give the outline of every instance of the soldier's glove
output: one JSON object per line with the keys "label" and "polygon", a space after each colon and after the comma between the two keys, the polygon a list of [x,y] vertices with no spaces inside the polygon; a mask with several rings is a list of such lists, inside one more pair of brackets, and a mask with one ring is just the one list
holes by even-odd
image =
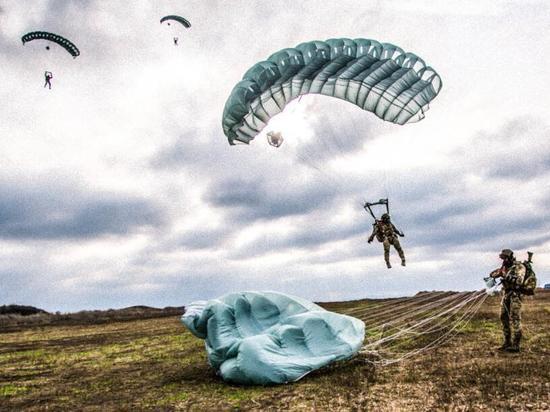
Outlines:
{"label": "soldier's glove", "polygon": [[369,244],[372,243],[373,239],[371,238],[369,238],[368,241]]}
{"label": "soldier's glove", "polygon": [[399,235],[401,237],[405,237],[404,233],[400,232]]}

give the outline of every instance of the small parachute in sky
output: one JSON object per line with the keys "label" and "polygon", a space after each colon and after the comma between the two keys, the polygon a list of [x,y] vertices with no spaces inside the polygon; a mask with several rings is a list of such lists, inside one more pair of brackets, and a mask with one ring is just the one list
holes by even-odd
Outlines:
{"label": "small parachute in sky", "polygon": [[256,63],[244,75],[242,80],[235,85],[225,105],[222,120],[223,131],[232,145],[238,142],[249,143],[268,123],[271,118],[282,111],[289,102],[306,94],[320,94],[345,100],[387,121],[401,125],[423,119],[429,103],[437,96],[442,86],[441,77],[418,56],[389,43],[380,43],[374,40],[341,38],[324,41],[310,41],[291,48],[283,49],[271,55],[267,60]]}
{"label": "small parachute in sky", "polygon": [[170,21],[174,21],[178,22],[184,26],[186,28],[190,28],[191,26],[190,22],[186,19],[180,16],[174,15],[169,15],[160,19],[160,23],[163,24],[166,20],[170,25]]}
{"label": "small parachute in sky", "polygon": [[[23,44],[35,40],[44,40],[56,43],[57,44],[62,47],[75,58],[81,54],[77,46],[67,39],[59,35],[53,33],[42,31],[33,31],[35,32],[30,32],[22,36],[21,41],[22,39]],[[49,50],[49,46],[46,46],[46,50]]]}
{"label": "small parachute in sky", "polygon": [[281,133],[279,132],[277,132],[271,131],[267,133],[267,140],[270,145],[277,148],[281,146],[284,140],[284,139]]}

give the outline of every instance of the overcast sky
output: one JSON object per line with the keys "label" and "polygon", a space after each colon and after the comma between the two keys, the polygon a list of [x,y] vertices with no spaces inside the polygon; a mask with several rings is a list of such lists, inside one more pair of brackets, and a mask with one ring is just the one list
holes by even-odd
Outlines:
{"label": "overcast sky", "polygon": [[[0,0],[1,109],[0,123],[0,304],[28,304],[55,311],[125,307],[140,304],[155,306],[180,305],[238,290],[277,290],[320,301],[408,295],[423,290],[472,290],[484,287],[481,278],[498,265],[501,248],[512,248],[521,259],[531,249],[541,284],[550,281],[550,119],[550,53],[550,1],[346,1],[188,0],[184,1]],[[288,106],[267,128],[282,131],[286,141],[278,150],[268,146],[262,133],[250,146],[229,146],[221,128],[222,109],[231,90],[249,67],[278,50],[305,42],[339,37],[369,38],[392,43],[419,55],[440,74],[444,87],[421,122],[403,126],[392,125],[346,102],[322,96],[308,96]],[[385,269],[381,243],[366,244],[372,220],[361,208],[361,201],[390,197],[392,220],[407,236],[401,241],[408,260],[404,269],[393,251],[394,269]],[[22,34],[41,29],[67,36],[82,52],[76,60],[56,45],[47,51],[40,40],[21,45]],[[191,21],[192,29],[158,24],[166,14],[179,14]],[[42,88],[44,69],[54,72],[52,91]],[[178,48],[171,43],[174,35],[181,39]]]}

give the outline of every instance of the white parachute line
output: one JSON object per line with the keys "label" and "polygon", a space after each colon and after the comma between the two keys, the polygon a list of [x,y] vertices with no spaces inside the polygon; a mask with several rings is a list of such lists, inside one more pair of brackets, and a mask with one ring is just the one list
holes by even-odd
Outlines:
{"label": "white parachute line", "polygon": [[[408,327],[403,331],[422,331],[422,334],[427,334],[423,328],[427,326],[429,328],[433,326],[435,320],[436,329],[439,325],[443,325],[449,320],[457,313],[464,308],[473,301],[475,301],[480,296],[473,296],[464,301],[458,303],[454,306],[447,309],[442,312],[432,316],[425,318],[421,321]],[[402,336],[405,332],[401,332],[401,334],[397,333],[394,335]]]}
{"label": "white parachute line", "polygon": [[[474,307],[464,313],[452,326],[447,332],[425,346],[415,350],[407,352],[403,355],[397,358],[391,359],[387,358],[382,361],[370,361],[374,364],[379,364],[382,366],[386,366],[390,364],[399,362],[410,357],[424,352],[433,348],[438,347],[455,336],[459,332],[458,328],[467,324],[479,310],[487,297],[486,293],[485,295],[477,296],[481,298]],[[369,350],[364,352],[369,353]]]}
{"label": "white parachute line", "polygon": [[[407,328],[402,332],[398,332],[385,338],[383,338],[375,342],[365,345],[366,348],[374,347],[391,340],[393,340],[403,335],[406,331],[415,329],[425,324],[434,319],[439,318],[452,311],[458,308],[462,307],[472,300],[477,299],[480,295],[475,295],[472,297],[470,297],[466,300],[449,309],[447,309],[442,312],[425,319]],[[484,291],[481,292],[484,293]]]}
{"label": "white parachute line", "polygon": [[[438,320],[433,324],[427,324],[423,325],[419,328],[415,328],[419,330],[415,332],[419,334],[424,334],[433,333],[442,330],[446,328],[446,323],[448,326],[448,320],[452,323],[451,319],[462,310],[468,310],[468,305],[474,305],[477,298],[470,302],[464,307],[455,307],[452,309],[457,309],[451,312],[445,317]],[[427,329],[423,329],[426,325]]]}
{"label": "white parachute line", "polygon": [[[420,330],[426,325],[430,328],[440,327],[438,325],[444,323],[449,319],[453,317],[455,313],[451,312],[447,317],[441,319],[436,326],[430,326],[430,324],[423,324],[419,322],[422,319],[430,319],[434,316],[429,314],[434,311],[427,308],[431,312],[422,311],[417,313],[427,312],[425,314],[408,320],[406,318],[394,320],[393,324],[387,323],[380,323],[376,325],[367,325],[367,329],[378,331],[378,334],[374,334],[373,337],[378,336],[380,337],[372,339],[371,337],[370,342],[377,342],[389,331],[394,334],[388,336],[395,336],[395,340],[399,338],[403,335],[414,334],[421,334]],[[443,310],[450,308],[459,311],[460,309],[459,304],[470,297],[459,297],[459,299],[455,299],[452,301],[436,307],[436,309]],[[396,330],[402,334],[396,334]],[[416,322],[413,325],[412,322]]]}
{"label": "white parachute line", "polygon": [[[416,306],[420,303],[432,300],[437,297],[439,299],[444,299],[449,296],[448,294],[453,292],[436,292],[441,296],[430,294],[426,296],[421,298],[413,297],[399,305],[392,305],[391,309],[384,312],[385,315],[395,314],[395,312],[399,312],[412,306]],[[359,318],[365,322],[373,318],[378,317],[384,308],[382,308],[379,310],[370,311],[370,308],[365,308],[363,311],[355,313],[354,316]],[[361,316],[366,313],[368,313],[368,316]]]}
{"label": "white parachute line", "polygon": [[[381,315],[383,316],[374,315],[376,322],[380,324],[383,323],[387,323],[386,319],[390,318],[392,322],[399,319],[404,318],[410,317],[411,314],[421,313],[434,307],[439,307],[445,305],[448,300],[453,301],[460,300],[463,296],[460,294],[452,294],[454,295],[446,296],[442,297],[436,300],[427,301],[422,305],[418,305],[418,303],[411,308],[407,307],[405,311],[400,310],[396,319],[395,314],[391,314],[389,311]],[[368,316],[360,319],[367,323],[374,316]]]}
{"label": "white parachute line", "polygon": [[[405,307],[407,307],[414,303],[418,304],[419,303],[424,301],[433,299],[436,295],[430,294],[420,298],[417,296],[406,298],[402,301],[396,304],[395,301],[388,301],[387,304],[381,305],[374,308],[366,307],[368,308],[359,308],[353,312],[346,313],[349,314],[353,313],[356,317],[369,312],[369,316],[363,319],[367,319],[371,316],[378,316],[379,313],[386,309],[390,305],[391,309],[385,313],[391,313],[400,310]],[[436,292],[440,294],[446,294],[450,292]]]}
{"label": "white parachute line", "polygon": [[[375,361],[372,363],[379,363],[385,365],[392,363],[398,362],[406,358],[414,355],[428,350],[434,347],[439,346],[449,339],[455,334],[451,333],[458,328],[462,324],[470,320],[477,312],[485,300],[486,296],[481,295],[481,301],[477,305],[473,305],[469,310],[465,311],[461,317],[455,322],[447,332],[428,344],[422,347],[412,351],[407,352],[401,356],[397,358],[391,359],[387,358],[382,361]],[[464,318],[466,321],[464,322]]]}
{"label": "white parachute line", "polygon": [[449,306],[453,306],[469,297],[468,295],[464,296],[463,294],[457,294],[434,302],[430,302],[417,308],[411,311],[408,311],[403,315],[397,318],[393,318],[389,321],[382,319],[381,321],[377,320],[377,323],[371,324],[367,324],[367,327],[375,328],[380,326],[387,327],[398,324],[404,320],[417,317],[417,315],[428,312],[435,308],[436,309],[444,309]]}
{"label": "white parachute line", "polygon": [[[393,361],[399,361],[403,359],[425,351],[435,347],[439,346],[449,339],[453,336],[452,331],[456,330],[460,326],[463,324],[465,319],[468,320],[472,318],[477,312],[485,299],[483,296],[480,296],[481,300],[477,305],[475,303],[469,308],[463,312],[462,316],[453,322],[449,324],[446,332],[435,339],[426,345],[422,347],[405,353],[398,357],[393,359]],[[389,359],[388,357],[384,362],[388,363]],[[388,347],[390,348],[385,348],[385,350],[389,350],[393,347]]]}
{"label": "white parachute line", "polygon": [[[379,301],[375,300],[368,301],[363,305],[357,308],[350,309],[346,311],[342,311],[341,314],[351,315],[357,312],[361,312],[372,309],[376,309],[377,310],[383,307],[390,306],[394,306],[399,303],[400,304],[403,302],[407,301],[407,302],[418,298],[415,295],[410,297],[406,297],[394,299],[383,300]],[[367,305],[371,305],[367,307]]]}

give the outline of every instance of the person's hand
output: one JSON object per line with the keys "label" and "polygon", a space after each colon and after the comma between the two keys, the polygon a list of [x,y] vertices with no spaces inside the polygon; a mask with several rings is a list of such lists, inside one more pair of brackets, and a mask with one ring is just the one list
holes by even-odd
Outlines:
{"label": "person's hand", "polygon": [[405,237],[404,233],[400,232],[399,235],[401,237]]}
{"label": "person's hand", "polygon": [[368,241],[369,244],[372,243],[373,239],[371,238],[369,238]]}

